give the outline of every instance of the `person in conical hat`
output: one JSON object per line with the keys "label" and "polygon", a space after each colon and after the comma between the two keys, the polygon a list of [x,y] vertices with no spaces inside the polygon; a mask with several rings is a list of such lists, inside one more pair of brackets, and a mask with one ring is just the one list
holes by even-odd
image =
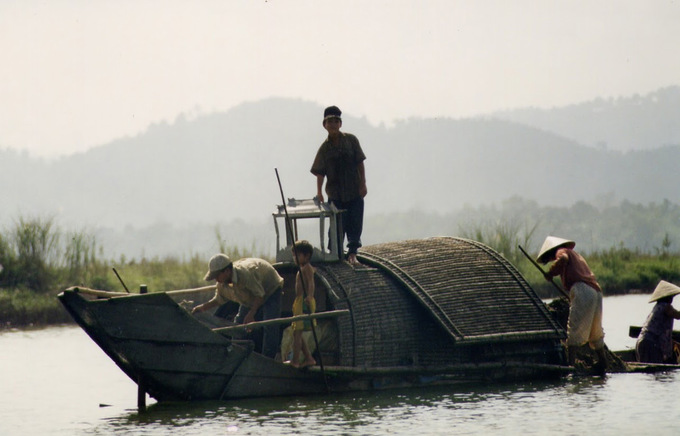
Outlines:
{"label": "person in conical hat", "polygon": [[606,357],[604,351],[604,332],[602,326],[602,291],[600,286],[584,258],[574,250],[575,242],[570,240],[549,235],[545,240],[537,257],[538,262],[544,263],[553,262],[549,269],[545,274],[546,280],[551,281],[553,277],[560,276],[562,284],[569,293],[570,305],[569,316],[567,326],[567,348],[570,364],[575,364],[575,350],[587,343],[598,355],[597,371],[604,373],[606,366]]}
{"label": "person in conical hat", "polygon": [[649,302],[656,302],[646,320],[636,343],[636,356],[638,361],[650,363],[679,363],[673,352],[673,345],[672,334],[674,319],[680,319],[680,312],[673,308],[672,303],[674,296],[680,293],[680,287],[661,279],[651,296]]}
{"label": "person in conical hat", "polygon": [[560,248],[565,247],[573,249],[575,246],[575,242],[570,240],[565,239],[553,236],[547,236],[539,252],[537,259],[539,263],[546,264],[553,256],[555,251]]}

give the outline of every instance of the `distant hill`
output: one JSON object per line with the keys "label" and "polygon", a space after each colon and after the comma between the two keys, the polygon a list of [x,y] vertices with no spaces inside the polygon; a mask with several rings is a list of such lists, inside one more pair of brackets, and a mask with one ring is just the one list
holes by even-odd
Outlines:
{"label": "distant hill", "polygon": [[588,146],[616,151],[649,150],[668,145],[680,145],[680,129],[678,121],[680,112],[680,85],[661,89],[646,95],[605,99],[599,98],[592,101],[547,110],[533,108],[517,109],[494,113],[492,117],[514,122],[548,131]]}
{"label": "distant hill", "polygon": [[[54,215],[60,223],[89,228],[137,228],[162,223],[177,226],[207,227],[236,220],[254,223],[270,222],[272,209],[280,200],[274,169],[278,167],[287,197],[310,198],[315,195],[315,180],[308,170],[325,133],[321,125],[321,106],[300,100],[275,98],[241,105],[229,111],[188,119],[180,117],[170,124],[155,124],[136,137],[122,138],[91,150],[52,161],[39,160],[10,150],[0,150],[0,225],[6,225],[19,215]],[[625,200],[644,203],[667,200],[680,204],[680,174],[676,167],[680,159],[680,145],[658,146],[680,136],[680,126],[675,125],[665,141],[649,135],[635,151],[625,152],[582,145],[597,143],[601,136],[586,137],[586,125],[560,135],[551,124],[558,114],[572,113],[575,120],[587,119],[593,113],[594,103],[545,112],[545,125],[531,127],[517,120],[530,112],[505,113],[506,120],[490,117],[471,119],[407,119],[390,126],[375,126],[346,112],[342,129],[357,135],[367,156],[366,167],[369,192],[366,209],[367,216],[394,211],[446,213],[471,205],[498,203],[515,195],[543,205],[570,205],[582,199],[593,203]],[[630,99],[605,104],[612,132],[630,130],[630,118],[622,115],[619,126],[612,126],[617,114],[629,114]],[[667,119],[668,104],[644,104],[640,120]],[[658,91],[658,100],[673,100],[677,87]],[[583,136],[576,141],[567,137]]]}
{"label": "distant hill", "polygon": [[[308,172],[314,156],[325,135],[320,120],[321,106],[297,100],[272,99],[241,105],[227,112],[207,115],[190,120],[180,117],[171,124],[152,125],[146,132],[52,162],[41,161],[9,151],[0,152],[1,201],[3,214],[32,213],[51,213],[71,221],[110,226],[143,225],[159,221],[210,223],[238,218],[256,219],[268,216],[280,199],[274,168],[279,168],[286,196],[302,198],[315,196],[315,178]],[[455,210],[464,204],[494,203],[516,195],[548,205],[571,204],[579,200],[593,201],[604,195],[642,203],[658,200],[680,201],[678,162],[680,157],[680,145],[626,152],[590,148],[545,130],[496,119],[408,119],[390,128],[373,126],[348,114],[344,118],[344,130],[358,135],[368,159],[366,163],[369,192],[367,213],[411,209],[440,212]]]}

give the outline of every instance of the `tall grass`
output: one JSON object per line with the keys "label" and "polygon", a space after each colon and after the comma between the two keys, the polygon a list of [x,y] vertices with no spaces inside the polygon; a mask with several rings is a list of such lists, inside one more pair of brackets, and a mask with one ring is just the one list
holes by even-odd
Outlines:
{"label": "tall grass", "polygon": [[492,248],[512,263],[516,265],[526,260],[525,257],[518,247],[520,245],[525,248],[529,246],[538,224],[531,227],[515,222],[497,222],[490,224],[477,224],[470,229],[461,228],[461,233],[462,237],[480,242]]}
{"label": "tall grass", "polygon": [[[197,287],[205,285],[203,278],[208,261],[197,254],[181,257],[129,260],[122,257],[118,262],[102,260],[98,255],[102,251],[93,236],[85,232],[62,232],[51,218],[23,218],[18,219],[10,230],[0,234],[0,326],[64,322],[70,319],[55,297],[58,292],[71,285],[81,285],[101,290],[122,291],[123,287],[111,270],[115,268],[130,291],[136,293],[140,285],[145,284],[150,292]],[[607,295],[626,293],[632,290],[651,291],[661,279],[680,284],[679,254],[670,251],[671,241],[667,236],[653,255],[627,249],[621,245],[605,250],[588,253],[583,253]],[[478,225],[460,233],[465,237],[484,243],[497,251],[515,266],[543,299],[560,295],[543,277],[539,271],[518,249],[519,244],[529,250],[536,227],[499,222],[484,226]],[[228,246],[216,229],[220,250],[234,259],[254,256],[253,249]]]}
{"label": "tall grass", "polygon": [[[134,260],[124,263],[112,263],[111,269],[115,268],[128,289],[132,292],[137,292],[141,285],[146,285],[149,292],[165,291],[198,287],[207,285],[203,280],[207,265],[207,261],[200,256],[195,254],[187,258],[168,257],[163,259],[148,259],[144,258],[139,261]],[[124,291],[123,284],[115,277],[114,291]]]}
{"label": "tall grass", "polygon": [[633,291],[648,291],[653,289],[661,279],[672,282],[680,283],[680,271],[678,267],[678,256],[665,251],[657,255],[652,255],[630,250],[618,245],[607,250],[598,251],[589,254],[588,262],[607,294],[621,294]]}
{"label": "tall grass", "polygon": [[38,293],[44,293],[64,287],[67,283],[78,284],[85,282],[96,283],[104,288],[110,287],[111,281],[105,277],[106,265],[96,258],[96,242],[94,237],[84,232],[63,232],[56,226],[53,218],[32,218],[20,217],[9,231],[0,235],[0,263],[3,267],[0,277],[0,288],[23,289]]}
{"label": "tall grass", "polygon": [[[631,250],[621,245],[589,253],[581,253],[586,259],[606,295],[626,294],[632,292],[650,292],[662,280],[680,283],[680,254],[670,252],[672,242],[667,234],[659,247],[655,248],[656,255],[645,254],[637,250]],[[532,237],[537,226],[530,227],[500,222],[485,226],[478,225],[470,229],[463,229],[461,233],[464,237],[481,242],[497,251],[518,268],[533,289],[543,298],[559,296],[559,291],[546,281],[541,272],[518,248],[519,244],[526,249],[531,246]],[[542,268],[547,271],[548,265]]]}
{"label": "tall grass", "polygon": [[[84,231],[65,232],[58,228],[53,218],[32,218],[20,217],[9,230],[0,235],[0,326],[10,326],[64,322],[71,320],[55,297],[60,292],[67,287],[77,285],[108,291],[124,291],[123,282],[132,293],[137,292],[141,285],[146,285],[149,292],[199,287],[207,284],[203,279],[208,264],[207,260],[196,254],[181,258],[174,257],[134,260],[127,260],[123,256],[118,262],[99,259],[98,253],[103,252],[93,236]],[[253,256],[254,244],[252,249],[228,246],[217,231],[220,250],[234,259]],[[118,272],[123,283],[121,283],[113,272],[113,267]]]}

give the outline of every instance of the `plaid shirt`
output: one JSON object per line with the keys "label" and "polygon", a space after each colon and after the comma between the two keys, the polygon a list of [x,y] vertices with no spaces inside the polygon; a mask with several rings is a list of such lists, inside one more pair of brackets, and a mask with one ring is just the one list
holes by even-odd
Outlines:
{"label": "plaid shirt", "polygon": [[340,140],[337,145],[333,145],[330,140],[326,139],[319,149],[312,166],[311,172],[316,175],[326,176],[327,180],[325,190],[329,200],[336,200],[347,202],[355,199],[360,196],[359,191],[361,180],[358,165],[366,159],[358,139],[354,135],[341,132]]}

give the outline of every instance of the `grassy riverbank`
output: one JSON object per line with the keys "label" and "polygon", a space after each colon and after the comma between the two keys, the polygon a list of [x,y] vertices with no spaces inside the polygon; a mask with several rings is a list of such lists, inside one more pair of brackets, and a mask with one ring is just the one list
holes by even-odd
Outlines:
{"label": "grassy riverbank", "polygon": [[[198,287],[206,285],[202,279],[207,261],[194,256],[184,260],[168,259],[144,260],[123,265],[104,262],[99,263],[95,269],[100,271],[101,275],[84,274],[92,280],[85,279],[69,282],[57,281],[43,289],[31,289],[25,286],[0,288],[0,319],[4,328],[65,323],[72,321],[56,298],[57,294],[66,287],[79,284],[94,288],[122,292],[124,288],[111,269],[115,267],[132,293],[138,292],[139,284],[146,284],[150,292]],[[630,292],[651,292],[660,279],[676,282],[680,282],[680,256],[676,255],[662,257],[639,254],[618,250],[602,253],[593,253],[587,256],[588,261],[603,287],[606,295],[624,294]],[[526,260],[515,263],[521,273],[541,298],[547,299],[560,296],[553,286],[546,282],[536,268]]]}
{"label": "grassy riverbank", "polygon": [[[603,289],[604,296],[634,293],[650,293],[662,279],[680,284],[680,254],[660,256],[638,253],[623,249],[612,249],[605,252],[587,253],[584,256]],[[515,264],[534,290],[544,299],[559,296],[559,292],[554,287],[546,281],[536,267],[525,259]],[[554,282],[560,284],[557,277]]]}
{"label": "grassy riverbank", "polygon": [[[112,270],[115,268],[130,291],[138,292],[140,284],[145,284],[150,292],[199,287],[206,284],[202,279],[208,260],[195,255],[177,258],[130,260],[122,259],[118,261],[104,260],[97,256],[98,248],[93,238],[85,233],[65,233],[56,228],[51,220],[38,219],[28,220],[20,219],[13,230],[0,236],[0,327],[8,328],[71,322],[71,318],[56,299],[57,294],[69,286],[78,285],[110,291],[126,291]],[[630,292],[651,292],[660,279],[680,283],[680,254],[668,252],[667,246],[661,248],[653,255],[618,247],[599,252],[583,253],[607,295],[624,294]],[[543,277],[533,264],[529,262],[517,247],[530,245],[525,241],[519,241],[513,232],[499,232],[497,228],[492,239],[480,232],[466,237],[480,241],[494,248],[514,264],[541,298],[547,299],[561,295]],[[220,244],[220,250],[235,258],[263,255]]]}
{"label": "grassy riverbank", "polygon": [[[64,232],[55,225],[51,218],[20,218],[10,230],[0,234],[0,328],[7,328],[72,322],[71,318],[55,297],[67,287],[80,285],[101,290],[125,292],[125,286],[133,293],[138,292],[140,285],[144,284],[150,292],[199,287],[206,284],[203,279],[208,260],[194,254],[188,256],[133,260],[122,258],[117,261],[101,259],[98,254],[102,251],[92,236],[84,232]],[[264,257],[257,253],[252,253],[247,249],[225,246],[217,232],[220,250],[235,259],[252,256]],[[114,269],[120,275],[121,280],[114,274]]]}
{"label": "grassy riverbank", "polygon": [[[680,284],[680,253],[670,252],[672,242],[667,233],[659,247],[653,248],[654,254],[626,248],[621,245],[592,252],[580,252],[585,258],[601,286],[605,296],[632,293],[650,293],[661,279]],[[499,252],[517,268],[541,298],[546,299],[561,296],[560,292],[552,285],[544,279],[542,274],[534,264],[528,260],[519,247],[529,247],[535,245],[530,243],[536,227],[523,229],[518,226],[498,224],[490,226],[481,226],[463,232],[463,237],[484,243]],[[528,252],[532,256],[536,256],[537,252]],[[561,285],[557,277],[554,282]],[[549,265],[542,265],[546,271]]]}

